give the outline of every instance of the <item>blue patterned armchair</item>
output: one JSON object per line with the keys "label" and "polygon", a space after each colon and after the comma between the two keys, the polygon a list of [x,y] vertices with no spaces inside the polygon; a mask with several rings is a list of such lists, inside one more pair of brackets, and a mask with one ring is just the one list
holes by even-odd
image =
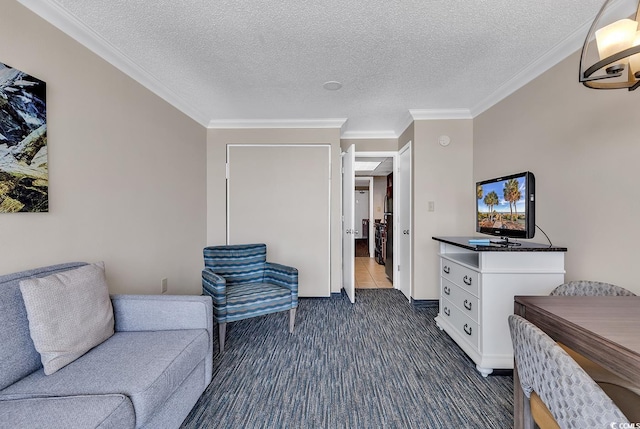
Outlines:
{"label": "blue patterned armchair", "polygon": [[294,268],[266,261],[266,244],[246,244],[244,245],[227,245],[206,247],[203,251],[205,266],[202,272],[202,280],[203,294],[211,296],[213,300],[213,310],[214,320],[218,323],[219,345],[220,352],[224,351],[226,323],[277,312],[289,310],[289,332],[294,332],[295,314],[298,303],[298,270]]}

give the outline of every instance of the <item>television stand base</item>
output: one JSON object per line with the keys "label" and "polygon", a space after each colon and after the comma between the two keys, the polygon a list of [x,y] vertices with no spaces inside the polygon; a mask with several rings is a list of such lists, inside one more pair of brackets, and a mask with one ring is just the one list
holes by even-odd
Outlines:
{"label": "television stand base", "polygon": [[490,240],[490,243],[493,244],[504,246],[519,246],[522,244],[519,242],[509,241],[509,239],[507,238],[504,238],[500,239],[494,239]]}

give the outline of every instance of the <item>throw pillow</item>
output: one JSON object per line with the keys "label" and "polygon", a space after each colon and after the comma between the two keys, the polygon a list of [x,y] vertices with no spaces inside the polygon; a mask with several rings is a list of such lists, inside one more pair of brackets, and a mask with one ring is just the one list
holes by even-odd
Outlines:
{"label": "throw pillow", "polygon": [[72,362],[113,335],[114,331],[113,309],[109,295],[104,270],[104,263],[100,262],[41,278],[28,279],[19,282],[28,317],[30,334],[36,349],[40,353],[45,375],[49,375]]}

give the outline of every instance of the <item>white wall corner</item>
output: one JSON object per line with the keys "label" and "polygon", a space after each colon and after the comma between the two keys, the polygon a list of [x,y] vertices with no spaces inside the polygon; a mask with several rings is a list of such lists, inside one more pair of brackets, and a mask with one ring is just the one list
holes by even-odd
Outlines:
{"label": "white wall corner", "polygon": [[414,119],[409,110],[407,110],[398,121],[395,129],[395,133],[399,138],[405,130],[413,123]]}

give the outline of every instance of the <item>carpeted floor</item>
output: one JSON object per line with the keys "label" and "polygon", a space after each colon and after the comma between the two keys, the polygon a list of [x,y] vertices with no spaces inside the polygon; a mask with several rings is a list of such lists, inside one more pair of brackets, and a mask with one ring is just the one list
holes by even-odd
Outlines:
{"label": "carpeted floor", "polygon": [[222,356],[218,354],[216,341],[212,382],[183,424],[181,428],[421,428],[512,428],[512,376],[480,377],[473,364],[447,335],[435,326],[436,308],[421,308],[410,304],[398,290],[358,290],[354,306],[343,296],[300,300],[294,334],[288,334],[288,313],[281,313],[232,323],[227,326],[226,350]]}

